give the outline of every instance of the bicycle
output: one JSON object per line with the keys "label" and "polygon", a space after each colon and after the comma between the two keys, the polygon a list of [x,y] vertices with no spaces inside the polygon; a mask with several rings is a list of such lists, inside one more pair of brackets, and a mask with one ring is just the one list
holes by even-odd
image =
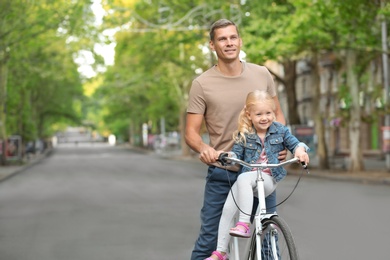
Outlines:
{"label": "bicycle", "polygon": [[[291,230],[285,221],[276,213],[267,213],[264,190],[264,180],[262,177],[262,170],[266,168],[274,168],[284,166],[293,163],[299,162],[298,158],[294,158],[277,164],[250,164],[234,157],[230,157],[231,153],[222,153],[218,160],[224,165],[231,165],[235,163],[257,169],[257,186],[259,205],[252,224],[254,226],[252,234],[247,243],[244,256],[244,260],[281,260],[279,259],[295,260],[299,259],[298,253]],[[239,252],[238,237],[231,237],[233,238],[230,243],[230,259],[239,260]],[[306,165],[302,164],[303,168],[307,169]]]}

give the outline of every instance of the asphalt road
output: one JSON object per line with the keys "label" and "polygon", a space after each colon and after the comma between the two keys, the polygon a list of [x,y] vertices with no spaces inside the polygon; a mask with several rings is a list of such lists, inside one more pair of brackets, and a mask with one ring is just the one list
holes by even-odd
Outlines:
{"label": "asphalt road", "polygon": [[[199,212],[202,200],[206,167],[195,161],[171,160],[119,148],[99,145],[89,146],[71,146],[66,147],[60,146],[51,156],[22,172],[0,183],[0,260],[89,260],[142,259],[177,260],[188,259],[199,228]],[[390,186],[372,185],[331,181],[303,177],[297,189],[289,200],[277,210],[289,224],[295,236],[302,260],[355,259],[388,259],[389,251],[387,246],[390,233],[389,217]],[[281,201],[293,188],[297,180],[297,176],[291,176],[278,186],[278,196]]]}

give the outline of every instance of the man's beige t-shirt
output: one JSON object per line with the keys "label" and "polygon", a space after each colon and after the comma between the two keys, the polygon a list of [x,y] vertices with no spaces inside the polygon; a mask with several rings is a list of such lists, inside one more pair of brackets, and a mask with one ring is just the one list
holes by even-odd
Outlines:
{"label": "man's beige t-shirt", "polygon": [[273,79],[266,67],[250,63],[243,62],[243,70],[240,76],[226,76],[219,72],[214,66],[193,80],[189,95],[189,104],[187,109],[187,113],[201,114],[204,115],[205,122],[210,138],[210,146],[217,150],[229,151],[233,145],[233,132],[238,128],[238,118],[241,111],[244,107],[246,98],[248,93],[257,89],[268,91],[272,97],[276,96],[276,91]]}

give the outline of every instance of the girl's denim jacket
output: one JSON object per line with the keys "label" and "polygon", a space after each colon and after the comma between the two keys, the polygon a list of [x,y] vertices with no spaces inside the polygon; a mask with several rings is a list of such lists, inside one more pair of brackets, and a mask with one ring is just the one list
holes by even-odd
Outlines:
{"label": "girl's denim jacket", "polygon": [[[268,163],[273,164],[279,163],[278,156],[279,152],[284,150],[287,148],[293,155],[296,148],[302,145],[309,152],[309,147],[305,144],[301,142],[293,135],[291,133],[287,127],[277,122],[273,122],[267,131],[264,142],[264,148],[259,137],[256,133],[252,134],[245,134],[246,143],[235,143],[231,151],[235,153],[238,159],[244,160],[245,162],[253,164],[256,163],[263,149],[265,149],[268,161]],[[278,182],[286,176],[287,172],[283,167],[271,168],[272,175],[276,182]],[[242,167],[239,173],[250,171],[252,171],[252,169],[246,166]]]}

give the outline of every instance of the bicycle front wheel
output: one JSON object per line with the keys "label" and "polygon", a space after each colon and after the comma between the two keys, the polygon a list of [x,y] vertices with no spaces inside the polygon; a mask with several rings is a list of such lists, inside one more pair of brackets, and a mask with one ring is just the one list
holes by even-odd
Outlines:
{"label": "bicycle front wheel", "polygon": [[[261,259],[263,260],[299,260],[298,255],[294,240],[290,229],[285,221],[278,216],[273,216],[272,218],[263,220],[263,231],[261,237],[262,244],[261,253]],[[257,255],[256,244],[256,236],[254,233],[251,239],[251,244],[249,256],[248,260],[258,260],[260,259]]]}

